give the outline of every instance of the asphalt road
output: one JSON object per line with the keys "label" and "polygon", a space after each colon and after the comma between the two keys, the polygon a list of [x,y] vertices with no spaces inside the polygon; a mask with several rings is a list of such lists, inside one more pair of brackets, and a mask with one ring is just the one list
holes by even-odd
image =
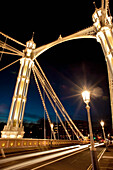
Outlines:
{"label": "asphalt road", "polygon": [[[73,156],[70,156],[61,160],[54,160],[57,161],[48,165],[44,166],[44,164],[35,166],[34,169],[32,166],[32,170],[38,169],[43,170],[87,170],[91,164],[90,150],[88,149],[89,150],[85,150],[79,153],[76,152]],[[102,151],[104,147],[98,147],[97,150],[97,155]]]}
{"label": "asphalt road", "polygon": [[[90,154],[89,150],[86,150],[84,151],[69,157],[56,162],[40,168],[38,169],[43,170],[41,169],[45,170],[85,170],[89,167],[91,163]],[[40,165],[36,166],[39,167],[39,166]]]}
{"label": "asphalt road", "polygon": [[[74,146],[62,148],[52,150],[39,152],[26,154],[15,156],[3,159],[0,159],[0,169],[9,170],[14,170],[18,169],[29,170],[41,169],[46,170],[87,170],[91,163],[90,154],[90,152],[88,148],[88,145],[84,145],[80,146],[81,145],[78,145]],[[103,146],[99,146],[98,148],[97,146],[97,155],[103,150]]]}

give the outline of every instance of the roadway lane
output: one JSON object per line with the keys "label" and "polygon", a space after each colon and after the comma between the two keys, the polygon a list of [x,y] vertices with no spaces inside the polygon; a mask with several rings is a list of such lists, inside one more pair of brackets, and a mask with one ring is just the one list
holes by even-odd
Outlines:
{"label": "roadway lane", "polygon": [[[90,154],[88,149],[89,145],[85,145],[79,146],[81,145],[77,145],[73,146],[67,147],[45,151],[34,153],[18,156],[7,158],[0,160],[0,169],[9,170],[13,170],[11,169],[17,170],[15,169],[33,170],[38,169],[40,166],[40,169],[54,169],[52,170],[59,169],[63,169],[67,170],[76,169],[85,168],[85,170],[87,169],[87,168],[90,164]],[[98,147],[98,152],[99,152],[103,149],[100,147]]]}
{"label": "roadway lane", "polygon": [[[89,150],[86,150],[84,151],[74,155],[58,161],[54,163],[50,164],[46,166],[41,167],[38,169],[43,170],[87,170],[87,169],[90,165],[91,163],[90,154]],[[36,169],[40,166],[37,166],[37,168],[31,168],[35,170]]]}
{"label": "roadway lane", "polygon": [[[60,159],[53,160],[53,164],[52,161],[45,163],[38,165],[40,164],[38,164],[33,167],[29,167],[29,170],[38,170],[36,169],[43,170],[87,170],[91,164],[90,150],[88,148],[87,150],[83,150],[78,153],[79,152],[77,152],[71,156],[67,155],[70,157],[65,158],[60,160]],[[99,154],[103,149],[105,147],[97,147],[97,155],[99,155]]]}

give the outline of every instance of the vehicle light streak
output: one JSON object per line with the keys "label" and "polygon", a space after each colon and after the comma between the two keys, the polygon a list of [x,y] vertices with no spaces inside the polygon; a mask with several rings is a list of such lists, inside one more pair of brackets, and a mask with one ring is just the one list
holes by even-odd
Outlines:
{"label": "vehicle light streak", "polygon": [[35,170],[43,167],[53,163],[57,162],[61,160],[69,157],[79,153],[83,151],[87,150],[87,148],[80,150],[76,152],[70,154],[63,157],[61,157],[52,161],[41,165],[30,170]]}
{"label": "vehicle light streak", "polygon": [[61,151],[71,149],[80,147],[80,145],[75,145],[73,146],[65,147],[57,149],[47,150],[49,151],[44,151],[36,153],[33,153],[25,155],[21,155],[8,158],[1,160],[0,159],[0,164],[6,163],[12,161],[23,159],[32,157],[39,156],[52,153]]}
{"label": "vehicle light streak", "polygon": [[[55,152],[55,150],[60,151],[61,151],[63,152],[60,152],[56,153],[41,157],[42,158],[35,158],[32,160],[24,162],[14,165],[13,165],[9,167],[5,168],[5,170],[9,170],[16,169],[14,170],[18,169],[32,165],[38,163],[53,159],[64,155],[70,154],[77,151],[87,148],[91,145],[90,144],[84,145],[78,147],[77,145],[74,149],[74,146],[68,147],[65,148],[69,149],[70,147],[70,150],[63,151],[61,150],[64,150],[64,148],[56,149],[48,151],[40,152],[42,153],[46,153],[44,154],[51,153]],[[31,154],[30,154],[28,154],[33,156],[37,154]],[[27,155],[24,155],[24,157],[25,159]],[[100,146],[99,143],[98,146]],[[40,153],[36,153],[38,154]]]}

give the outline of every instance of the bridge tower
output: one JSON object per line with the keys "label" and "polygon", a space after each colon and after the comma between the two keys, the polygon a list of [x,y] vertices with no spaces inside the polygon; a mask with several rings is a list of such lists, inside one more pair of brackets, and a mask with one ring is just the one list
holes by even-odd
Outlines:
{"label": "bridge tower", "polygon": [[23,120],[25,107],[27,95],[28,87],[30,79],[31,69],[31,68],[34,63],[32,59],[33,51],[35,49],[36,45],[33,41],[33,37],[31,40],[26,43],[26,48],[24,51],[24,56],[21,58],[20,63],[20,67],[19,71],[15,88],[14,94],[12,100],[11,109],[10,107],[9,117],[6,125],[1,133],[1,137],[4,138],[22,138],[24,134]]}
{"label": "bridge tower", "polygon": [[113,128],[113,31],[112,16],[110,14],[109,4],[109,0],[102,0],[101,3],[101,8],[99,9],[96,8],[94,13],[92,17],[93,19],[94,25],[96,29],[96,35],[97,41],[101,44],[105,57],[105,58],[107,65],[108,75],[109,83],[110,95],[111,107],[112,123],[112,130]]}

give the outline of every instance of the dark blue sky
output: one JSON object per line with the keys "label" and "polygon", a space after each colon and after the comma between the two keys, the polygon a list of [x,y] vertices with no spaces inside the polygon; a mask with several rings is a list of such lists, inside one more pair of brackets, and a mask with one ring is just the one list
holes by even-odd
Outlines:
{"label": "dark blue sky", "polygon": [[[76,120],[77,119],[87,120],[86,110],[80,94],[81,94],[81,90],[84,86],[88,86],[93,91],[97,91],[101,94],[97,97],[91,96],[91,113],[93,121],[99,121],[102,119],[109,122],[111,118],[110,113],[109,91],[107,73],[106,65],[103,53],[100,44],[95,41],[97,40],[87,39],[82,40],[75,40],[63,43],[52,48],[47,51],[38,57],[37,61],[38,60],[44,71],[53,88],[72,119]],[[24,43],[30,39],[32,35],[32,32],[35,32],[34,40],[37,45],[37,47],[44,44],[48,43],[57,39],[60,34],[64,37],[87,27],[93,25],[92,19],[92,15],[94,11],[93,1],[87,0],[87,2],[77,1],[75,6],[72,2],[58,3],[58,1],[51,4],[49,2],[44,4],[40,2],[38,5],[34,3],[32,5],[27,3],[25,7],[20,3],[15,6],[9,8],[10,3],[6,5],[0,12],[2,17],[1,20],[1,31]],[[0,73],[0,121],[6,121],[8,116],[14,89],[19,68],[19,63],[18,63],[1,72]],[[44,112],[42,105],[34,79],[31,73],[31,79],[29,87],[28,96],[25,112],[24,121],[36,121],[42,117]],[[4,55],[0,63],[0,68],[14,61],[20,57]],[[55,120],[55,114],[53,117],[53,112],[46,98],[47,107],[52,119]],[[23,50],[23,48],[8,40],[7,43],[11,45],[20,50]],[[6,10],[9,15],[2,15]],[[97,3],[97,7],[99,7],[100,3]],[[111,7],[111,14],[113,14],[113,11]],[[82,2],[82,8],[80,7]],[[110,4],[112,6],[111,1]]]}

